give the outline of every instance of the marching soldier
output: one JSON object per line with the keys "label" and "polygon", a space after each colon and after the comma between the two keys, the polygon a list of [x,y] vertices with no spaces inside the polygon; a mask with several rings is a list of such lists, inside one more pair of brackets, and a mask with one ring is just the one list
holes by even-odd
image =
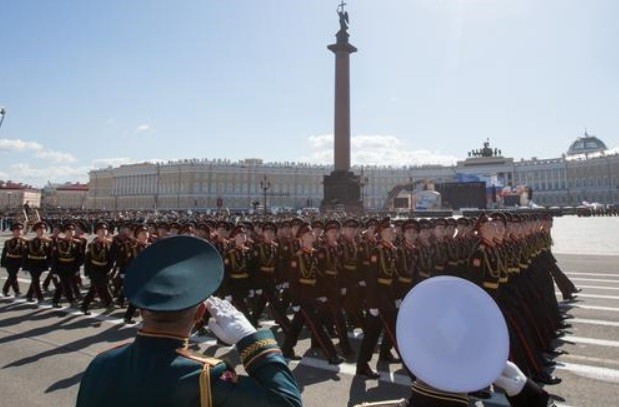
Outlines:
{"label": "marching soldier", "polygon": [[275,320],[285,333],[290,329],[290,322],[280,300],[278,292],[276,288],[277,282],[282,279],[282,272],[278,267],[279,245],[274,241],[277,230],[277,226],[272,222],[266,222],[261,226],[262,236],[261,241],[253,246],[253,254],[254,272],[256,284],[256,301],[253,313],[258,319],[264,310],[266,305],[269,304],[273,316]]}
{"label": "marching soldier", "polygon": [[378,378],[379,374],[370,368],[369,363],[379,338],[382,329],[384,329],[383,345],[381,347],[381,357],[388,360],[390,355],[386,353],[390,348],[384,344],[397,348],[395,333],[396,307],[393,283],[397,276],[397,249],[393,243],[395,236],[395,231],[390,219],[385,217],[379,224],[378,231],[380,238],[380,243],[372,252],[370,259],[370,266],[367,278],[367,312],[364,335],[358,357],[356,374],[372,378]]}
{"label": "marching soldier", "polygon": [[73,284],[75,275],[75,271],[78,267],[81,248],[81,241],[74,239],[75,224],[71,223],[67,223],[63,229],[64,236],[58,240],[54,248],[52,259],[55,269],[59,276],[60,280],[60,286],[54,294],[52,301],[53,308],[61,308],[60,300],[63,294],[70,304],[75,304],[76,300],[75,294],[73,288]]}
{"label": "marching soldier", "polygon": [[36,235],[35,237],[28,241],[28,246],[27,257],[24,266],[24,270],[28,271],[31,277],[31,283],[26,295],[27,301],[30,302],[34,301],[33,296],[40,304],[43,300],[43,296],[41,288],[40,278],[41,274],[49,268],[50,258],[52,246],[52,240],[44,236],[47,226],[44,222],[39,222],[33,225],[33,229]]}
{"label": "marching soldier", "polygon": [[85,273],[91,279],[91,284],[82,304],[81,310],[86,316],[91,314],[88,308],[96,293],[106,309],[112,309],[112,297],[109,288],[109,279],[114,260],[112,240],[107,237],[108,229],[107,224],[100,222],[95,227],[95,232],[97,236],[87,246],[85,258]]}
{"label": "marching soldier", "polygon": [[[139,254],[151,244],[149,237],[149,228],[142,224],[134,227],[134,235],[135,241],[132,247],[130,254],[130,259],[127,264],[129,264],[136,259]],[[129,303],[126,311],[124,315],[123,319],[126,324],[135,324],[133,317],[137,309],[132,303]]]}
{"label": "marching soldier", "polygon": [[[43,283],[42,287],[45,292],[49,292],[49,285],[53,283],[56,290],[60,289],[60,282],[58,274],[55,269],[55,265],[51,257],[49,267],[50,265],[50,270],[47,275]],[[51,229],[52,229],[50,237],[50,256],[55,250],[56,245],[60,237],[62,230],[61,225],[57,224],[52,224]]]}
{"label": "marching soldier", "polygon": [[299,227],[296,237],[300,240],[301,247],[292,257],[290,261],[290,268],[292,303],[292,307],[294,314],[290,329],[287,333],[282,347],[282,351],[285,357],[295,360],[301,359],[293,352],[303,325],[307,325],[327,358],[329,364],[340,364],[345,360],[339,356],[320,319],[317,312],[319,294],[317,285],[318,271],[318,259],[314,247],[315,237],[309,224],[304,224]]}
{"label": "marching soldier", "polygon": [[20,222],[16,222],[11,225],[11,229],[13,237],[5,242],[0,259],[0,266],[6,268],[8,275],[8,277],[3,287],[3,294],[5,297],[9,296],[9,290],[13,289],[16,298],[21,295],[20,289],[17,276],[20,268],[24,265],[24,261],[27,255],[28,243],[23,237],[23,233],[24,225]]}
{"label": "marching soldier", "polygon": [[339,275],[340,279],[340,287],[344,289],[343,293],[343,303],[346,314],[352,327],[362,327],[364,318],[362,310],[362,296],[359,283],[361,277],[359,255],[357,245],[357,240],[360,222],[353,218],[350,218],[344,221],[340,235],[339,244],[341,248],[342,264],[342,268]]}
{"label": "marching soldier", "polygon": [[120,227],[119,233],[112,239],[112,244],[113,248],[112,252],[114,256],[114,263],[112,279],[113,291],[113,297],[115,298],[117,305],[123,307],[125,302],[123,291],[123,283],[126,268],[130,260],[133,241],[131,234],[131,228],[129,223],[123,223]]}
{"label": "marching soldier", "polygon": [[342,268],[341,259],[341,251],[338,245],[338,240],[341,224],[336,220],[330,220],[325,223],[324,230],[324,242],[317,248],[318,264],[318,274],[317,285],[320,295],[318,299],[329,319],[335,325],[336,333],[339,339],[339,345],[342,352],[345,357],[349,358],[354,355],[348,337],[348,333],[343,312],[343,300],[348,289],[342,284],[340,273]]}
{"label": "marching soldier", "polygon": [[416,279],[416,275],[418,267],[417,263],[419,259],[419,255],[416,243],[419,231],[419,223],[413,219],[409,219],[401,224],[403,241],[398,250],[397,279],[394,284],[396,291],[396,308],[399,308],[402,300],[413,286]]}
{"label": "marching soldier", "polygon": [[252,317],[248,300],[250,293],[252,277],[250,274],[251,250],[246,245],[247,238],[246,234],[246,230],[244,226],[240,225],[235,227],[231,234],[234,243],[234,247],[228,249],[224,255],[225,276],[222,293],[232,301],[229,301],[251,321],[256,324],[257,322]]}

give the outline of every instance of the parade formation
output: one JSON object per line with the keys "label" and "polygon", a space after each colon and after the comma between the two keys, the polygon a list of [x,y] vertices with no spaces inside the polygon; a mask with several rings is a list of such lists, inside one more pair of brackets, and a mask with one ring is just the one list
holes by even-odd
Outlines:
{"label": "parade formation", "polygon": [[[547,357],[561,354],[561,349],[553,349],[552,342],[569,326],[560,310],[554,291],[555,283],[566,300],[573,299],[578,290],[558,266],[551,249],[552,215],[542,212],[481,212],[478,217],[434,218],[313,217],[235,219],[202,215],[178,220],[112,219],[67,220],[55,219],[40,222],[33,226],[34,237],[25,238],[23,224],[17,222],[12,225],[12,238],[6,241],[2,253],[2,265],[9,273],[2,294],[22,295],[17,280],[20,269],[30,274],[31,284],[25,295],[28,302],[44,303],[47,292],[53,306],[60,308],[66,303],[88,315],[96,296],[102,308],[126,307],[125,324],[136,324],[136,306],[127,301],[123,293],[124,273],[138,254],[154,242],[176,235],[189,235],[209,242],[219,251],[224,265],[223,282],[214,295],[231,302],[257,329],[264,319],[272,319],[283,333],[282,354],[288,359],[301,359],[295,352],[295,346],[304,326],[308,329],[314,347],[320,349],[329,363],[337,365],[345,361],[356,361],[357,375],[370,379],[379,377],[371,362],[377,350],[379,362],[400,363],[395,327],[399,307],[406,294],[420,282],[438,276],[462,277],[482,288],[496,301],[506,321],[510,340],[510,359],[532,380],[549,386],[562,380],[546,372],[554,362]],[[360,349],[356,355],[349,341],[349,334],[356,329],[364,331]],[[194,325],[194,332],[208,334],[208,314]],[[84,236],[91,232],[95,234],[90,241]]]}

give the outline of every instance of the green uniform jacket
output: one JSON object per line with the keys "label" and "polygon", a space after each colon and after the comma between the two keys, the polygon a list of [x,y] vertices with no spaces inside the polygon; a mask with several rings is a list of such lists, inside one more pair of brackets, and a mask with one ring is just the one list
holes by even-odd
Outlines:
{"label": "green uniform jacket", "polygon": [[99,355],[90,363],[82,379],[77,400],[77,407],[170,406],[208,406],[210,401],[212,406],[302,406],[302,401],[298,387],[270,331],[264,330],[248,336],[236,345],[249,377],[237,376],[218,360],[193,355],[187,352],[187,338],[148,333],[141,331],[133,343],[114,348]]}

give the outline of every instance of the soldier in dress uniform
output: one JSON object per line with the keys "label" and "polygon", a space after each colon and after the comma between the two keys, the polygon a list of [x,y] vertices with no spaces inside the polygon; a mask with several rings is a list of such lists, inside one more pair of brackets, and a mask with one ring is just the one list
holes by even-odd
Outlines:
{"label": "soldier in dress uniform", "polygon": [[432,232],[432,225],[430,221],[426,219],[419,219],[419,236],[417,245],[419,258],[417,264],[418,264],[417,283],[431,277],[433,272],[433,248],[431,240]]}
{"label": "soldier in dress uniform", "polygon": [[[222,281],[223,266],[221,257],[213,246],[200,239],[187,236],[177,236],[157,241],[141,253],[127,269],[124,291],[128,300],[142,310],[144,325],[133,342],[116,347],[97,356],[90,364],[82,377],[76,407],[119,406],[194,406],[207,407],[230,406],[302,406],[299,389],[270,330],[256,331],[243,315],[227,302],[212,296],[204,303]],[[188,349],[188,336],[195,321],[200,319],[207,309],[212,317],[209,323],[212,332],[223,342],[235,345],[248,376],[239,376],[225,363],[216,359],[193,354]]]}
{"label": "soldier in dress uniform", "polygon": [[[134,236],[135,241],[131,248],[129,264],[137,258],[137,256],[151,244],[149,237],[149,230],[144,224],[140,224],[135,226],[133,230]],[[137,309],[132,303],[129,303],[125,313],[123,319],[126,324],[135,324],[133,317]]]}
{"label": "soldier in dress uniform", "polygon": [[278,280],[278,284],[276,288],[281,291],[282,308],[286,310],[289,308],[292,300],[290,292],[290,282],[293,277],[290,274],[290,266],[289,268],[291,257],[299,250],[299,243],[292,233],[291,221],[284,220],[279,224],[277,233],[278,255],[278,268],[281,273]]}
{"label": "soldier in dress uniform", "polygon": [[328,220],[324,226],[324,241],[317,247],[318,265],[318,274],[317,285],[319,293],[318,301],[321,303],[323,309],[328,316],[328,320],[335,326],[335,332],[339,339],[339,345],[343,355],[348,358],[354,356],[348,337],[348,332],[343,312],[344,298],[347,291],[347,287],[343,285],[340,274],[343,267],[341,249],[338,244],[339,232],[341,228],[340,222],[336,220]]}
{"label": "soldier in dress uniform", "polygon": [[362,301],[362,295],[360,291],[359,284],[361,276],[357,240],[361,224],[357,219],[349,218],[343,222],[339,240],[339,244],[341,248],[341,256],[342,268],[339,275],[340,279],[340,287],[344,289],[343,300],[344,309],[352,328],[357,327],[362,328],[364,319]]}
{"label": "soldier in dress uniform", "polygon": [[125,222],[121,224],[119,232],[112,240],[114,259],[114,263],[112,280],[113,288],[113,296],[117,304],[121,307],[125,306],[125,301],[122,288],[125,275],[125,271],[129,261],[130,261],[133,242],[131,227],[130,222]]}
{"label": "soldier in dress uniform", "polygon": [[44,271],[48,271],[52,247],[52,240],[44,235],[47,228],[47,224],[43,222],[38,222],[33,225],[33,230],[37,236],[28,241],[28,250],[24,266],[24,270],[29,272],[31,279],[31,283],[26,295],[27,301],[30,302],[34,301],[34,296],[39,303],[43,301],[43,296],[41,288],[40,277]]}
{"label": "soldier in dress uniform", "polygon": [[72,304],[76,303],[76,298],[74,290],[75,272],[79,264],[81,252],[81,241],[74,239],[74,233],[76,228],[74,223],[69,222],[64,225],[63,232],[64,236],[57,241],[52,253],[52,260],[56,271],[60,278],[60,286],[53,295],[52,304],[55,308],[61,308],[60,302],[62,295]]}
{"label": "soldier in dress uniform", "polygon": [[307,325],[324,354],[330,364],[340,364],[345,360],[339,356],[320,319],[317,312],[319,295],[317,284],[318,272],[318,258],[314,249],[315,237],[309,224],[303,224],[298,229],[296,236],[300,241],[301,248],[293,255],[290,261],[290,277],[293,317],[290,329],[286,334],[282,349],[284,356],[290,359],[301,359],[293,352],[303,325]]}
{"label": "soldier in dress uniform", "polygon": [[380,356],[384,359],[391,359],[387,353],[392,345],[397,351],[395,332],[395,321],[397,312],[395,300],[394,279],[397,279],[397,249],[392,242],[395,236],[394,226],[389,218],[385,218],[380,223],[377,229],[380,237],[380,243],[372,250],[370,258],[370,265],[367,278],[367,295],[366,299],[367,311],[363,338],[357,361],[357,368],[356,373],[370,378],[378,378],[379,374],[370,368],[369,363],[381,332],[384,328],[383,342]]}
{"label": "soldier in dress uniform", "polygon": [[5,297],[9,296],[9,290],[12,289],[16,297],[21,295],[20,289],[17,276],[20,269],[24,264],[27,254],[28,248],[28,244],[27,240],[23,238],[23,233],[24,225],[20,222],[15,222],[11,224],[12,238],[6,241],[5,241],[0,260],[0,266],[6,268],[8,275],[8,277],[3,287],[3,294]]}
{"label": "soldier in dress uniform", "polygon": [[247,236],[245,226],[239,225],[234,228],[230,236],[233,240],[234,246],[230,248],[226,251],[224,256],[225,276],[222,290],[222,294],[240,311],[245,315],[248,320],[257,323],[253,318],[250,310],[249,297],[252,282],[251,269],[251,250],[246,245]]}
{"label": "soldier in dress uniform", "polygon": [[113,241],[108,238],[108,225],[103,222],[98,222],[95,227],[95,234],[97,235],[87,246],[85,258],[85,273],[91,282],[89,289],[82,303],[81,310],[85,315],[90,315],[89,306],[96,293],[106,309],[113,309],[112,296],[109,287],[109,280],[114,261],[113,246]]}
{"label": "soldier in dress uniform", "polygon": [[401,228],[402,230],[403,240],[401,244],[398,248],[397,279],[394,283],[396,294],[396,308],[399,308],[401,301],[414,285],[414,283],[417,279],[419,252],[416,243],[419,232],[419,223],[414,219],[408,219],[402,223]]}
{"label": "soldier in dress uniform", "polygon": [[290,329],[290,321],[286,315],[286,309],[284,309],[276,286],[278,281],[282,280],[282,272],[278,267],[279,246],[275,241],[277,230],[276,224],[272,222],[265,222],[261,227],[262,235],[258,242],[253,247],[253,265],[256,284],[256,298],[255,307],[252,314],[259,318],[268,303],[272,316],[283,331],[286,332]]}
{"label": "soldier in dress uniform", "polygon": [[57,242],[60,238],[62,228],[60,224],[55,223],[51,225],[51,233],[50,237],[49,237],[51,241],[50,246],[50,258],[49,262],[50,270],[46,276],[43,282],[42,287],[45,292],[49,292],[49,285],[53,283],[56,290],[60,289],[60,281],[59,276],[55,269],[55,265],[51,256],[55,249]]}

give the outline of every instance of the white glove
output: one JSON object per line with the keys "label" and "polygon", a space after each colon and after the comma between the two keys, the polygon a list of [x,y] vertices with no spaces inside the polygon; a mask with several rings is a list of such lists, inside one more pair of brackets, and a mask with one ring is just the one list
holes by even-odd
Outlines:
{"label": "white glove", "polygon": [[371,308],[370,310],[369,308],[369,312],[372,316],[377,317],[379,314],[379,310],[375,308]]}
{"label": "white glove", "polygon": [[255,291],[253,290],[249,290],[248,294],[248,298],[253,298],[255,295]]}
{"label": "white glove", "polygon": [[321,303],[325,303],[327,302],[327,298],[323,296],[324,297],[319,297],[318,296],[317,301]]}
{"label": "white glove", "polygon": [[282,289],[282,284],[278,284],[276,285],[275,286],[276,290],[278,290],[278,291]]}
{"label": "white glove", "polygon": [[362,287],[366,287],[366,283],[363,279],[362,281],[359,281],[358,285]]}
{"label": "white glove", "polygon": [[399,300],[395,300],[395,306],[398,310],[400,308],[402,300],[398,299]]}
{"label": "white glove", "polygon": [[291,286],[288,284],[290,283],[286,282],[282,284],[282,288],[287,289]]}
{"label": "white glove", "polygon": [[232,296],[230,295],[228,295],[224,297],[225,301],[229,302],[230,304],[232,301]]}
{"label": "white glove", "polygon": [[341,288],[340,293],[341,291],[341,295],[346,295],[347,291],[347,288]]}
{"label": "white glove", "polygon": [[514,363],[507,361],[504,369],[501,375],[496,379],[494,383],[495,385],[504,389],[508,396],[514,396],[520,393],[524,387],[527,381],[527,377]]}
{"label": "white glove", "polygon": [[210,297],[206,302],[207,308],[212,317],[209,321],[208,325],[211,331],[222,341],[228,344],[233,345],[243,338],[256,332],[256,330],[247,319],[244,315],[228,302],[215,297]]}
{"label": "white glove", "polygon": [[257,295],[261,295],[263,294],[263,290],[261,289],[257,289],[256,291],[255,289],[255,294]]}
{"label": "white glove", "polygon": [[294,313],[296,313],[300,310],[300,306],[292,306],[292,309]]}

